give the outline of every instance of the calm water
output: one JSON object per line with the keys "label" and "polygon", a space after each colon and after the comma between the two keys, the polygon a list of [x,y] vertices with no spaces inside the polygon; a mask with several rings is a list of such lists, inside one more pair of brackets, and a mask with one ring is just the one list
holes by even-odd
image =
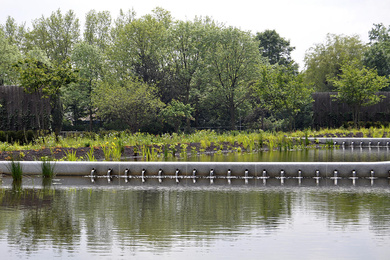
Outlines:
{"label": "calm water", "polygon": [[[294,187],[286,185],[231,186],[155,185],[88,185],[80,186],[55,184],[48,188],[43,188],[37,180],[32,186],[32,181],[20,188],[14,188],[5,180],[0,191],[0,245],[1,259],[42,259],[63,258],[88,259],[223,259],[390,259],[390,184],[369,186],[337,186],[331,185]],[[62,183],[67,180],[57,179],[55,183]]]}
{"label": "calm water", "polygon": [[[127,183],[115,181],[109,184],[102,179],[92,184],[88,178],[57,177],[50,186],[43,186],[41,178],[35,177],[24,177],[22,186],[13,186],[10,177],[3,177],[0,186],[0,259],[50,259],[54,258],[97,259],[256,259],[390,259],[390,184],[388,179],[378,179],[374,181],[359,179],[354,187],[349,179],[338,180],[337,186],[332,180],[322,179],[318,185],[314,179],[304,179],[299,187],[296,179],[287,179],[283,185],[278,179],[269,180],[265,186],[261,181],[244,186],[241,180],[228,187],[223,180],[211,186],[207,180],[193,184],[182,181],[179,185],[165,181],[160,185],[149,181],[145,184],[133,182]],[[388,161],[389,149],[373,149],[356,149],[308,150],[296,152],[279,152],[237,155],[233,154],[194,158],[192,160],[230,161]]]}
{"label": "calm water", "polygon": [[363,162],[378,161],[386,161],[390,160],[390,149],[385,147],[379,148],[375,147],[371,148],[350,148],[348,147],[344,149],[307,149],[296,151],[278,151],[268,152],[270,151],[255,153],[232,153],[222,154],[218,153],[211,155],[190,156],[181,159],[189,161],[214,161],[227,162],[231,161],[254,162],[281,162],[285,161],[308,162],[318,161],[319,162],[335,161],[344,162],[359,161]]}

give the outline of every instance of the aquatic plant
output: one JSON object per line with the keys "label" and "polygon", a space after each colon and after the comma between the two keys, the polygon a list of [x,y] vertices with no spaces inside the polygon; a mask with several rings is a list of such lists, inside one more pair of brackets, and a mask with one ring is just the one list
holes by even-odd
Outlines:
{"label": "aquatic plant", "polygon": [[54,167],[55,169],[55,164],[52,162],[46,157],[42,157],[41,159],[42,163],[41,162],[42,177],[45,178],[53,178],[55,176]]}
{"label": "aquatic plant", "polygon": [[22,173],[23,175],[22,167],[20,163],[21,162],[15,162],[13,159],[10,163],[9,168],[10,173],[11,171],[11,175],[13,179],[13,181],[18,182],[20,182],[22,179]]}
{"label": "aquatic plant", "polygon": [[65,159],[68,161],[78,161],[79,159],[76,154],[78,152],[75,150],[67,150],[69,151],[65,151]]}
{"label": "aquatic plant", "polygon": [[96,159],[94,155],[94,147],[91,147],[89,151],[88,151],[86,156],[86,160],[91,161],[96,161]]}

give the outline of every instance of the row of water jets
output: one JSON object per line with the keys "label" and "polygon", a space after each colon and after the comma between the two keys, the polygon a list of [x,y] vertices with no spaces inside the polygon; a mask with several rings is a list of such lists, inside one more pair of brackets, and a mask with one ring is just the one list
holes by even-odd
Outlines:
{"label": "row of water jets", "polygon": [[[341,143],[341,147],[344,148],[348,145],[352,148],[356,147],[363,148],[363,144],[365,144],[361,141],[358,143],[353,142],[348,143],[344,141],[342,142]],[[373,142],[369,141],[368,144],[368,148],[376,147],[381,148],[379,147],[384,147],[388,148],[390,147],[390,143],[389,141],[383,146],[381,146],[381,143],[383,142],[379,141],[376,143],[376,146]],[[334,146],[338,145],[338,142],[334,141],[333,144]]]}
{"label": "row of water jets", "polygon": [[[141,170],[141,175],[131,175],[129,169],[124,170],[124,175],[113,175],[113,170],[109,168],[106,175],[97,175],[96,169],[93,168],[89,176],[84,176],[90,178],[93,184],[97,178],[103,178],[107,179],[110,184],[113,178],[123,178],[126,184],[132,179],[141,179],[142,183],[145,183],[147,179],[158,179],[159,183],[163,183],[163,179],[174,179],[177,184],[180,183],[180,179],[192,179],[193,183],[197,183],[197,179],[209,179],[210,184],[214,184],[215,179],[223,179],[227,180],[227,184],[231,185],[232,179],[243,179],[245,184],[249,184],[249,180],[253,179],[262,180],[264,185],[270,177],[267,173],[266,169],[263,170],[261,176],[250,176],[248,168],[244,172],[244,176],[236,176],[232,175],[232,171],[229,169],[227,172],[226,176],[216,175],[214,169],[210,169],[209,175],[205,176],[197,175],[197,171],[195,168],[192,172],[192,175],[180,175],[180,170],[176,168],[175,175],[164,175],[162,169],[159,170],[157,175],[146,175],[146,169]],[[301,184],[303,178],[302,174],[302,170],[298,170],[297,176],[293,177],[286,177],[285,171],[281,170],[279,176],[275,177],[276,179],[280,179],[282,186],[287,178],[292,178],[297,179],[299,184]],[[350,177],[347,178],[351,180],[354,186],[359,178],[356,170],[352,170]],[[329,179],[334,180],[334,184],[337,185],[338,180],[343,178],[339,176],[338,170],[333,170],[333,176]],[[316,170],[313,178],[315,179],[317,184],[325,177],[321,177],[319,170]],[[373,168],[370,172],[370,177],[365,178],[371,180],[371,186],[376,178]],[[390,177],[390,170],[389,172],[389,179]]]}

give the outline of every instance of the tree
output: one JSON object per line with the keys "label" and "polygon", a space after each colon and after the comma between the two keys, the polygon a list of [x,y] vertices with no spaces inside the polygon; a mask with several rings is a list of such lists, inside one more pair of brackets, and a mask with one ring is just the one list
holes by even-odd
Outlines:
{"label": "tree", "polygon": [[259,49],[262,56],[268,59],[270,64],[288,65],[293,61],[291,57],[291,52],[296,48],[290,46],[290,41],[283,38],[274,30],[266,30],[263,32],[257,33],[255,38],[259,41]]}
{"label": "tree", "polygon": [[120,120],[122,125],[129,127],[132,132],[139,131],[141,127],[146,125],[157,118],[157,114],[164,105],[156,95],[156,88],[136,79],[126,79],[128,80],[110,82],[106,81],[99,85],[94,89],[93,96],[93,103],[97,110],[97,115],[107,121]]}
{"label": "tree", "polygon": [[111,37],[110,33],[111,29],[111,16],[109,11],[96,12],[95,10],[90,10],[86,15],[85,27],[84,34],[84,41],[91,45],[95,45],[99,47],[103,52],[111,42]]}
{"label": "tree", "polygon": [[208,46],[210,47],[205,55],[205,61],[204,72],[206,76],[210,78],[209,87],[209,93],[219,99],[217,102],[219,106],[223,106],[228,111],[230,128],[235,130],[237,107],[243,102],[246,97],[248,83],[256,78],[257,65],[261,63],[261,59],[256,42],[250,34],[233,27],[223,28],[215,27],[208,35],[209,39]]}
{"label": "tree", "polygon": [[92,93],[103,77],[104,58],[100,49],[95,45],[91,45],[85,42],[81,42],[75,46],[72,55],[72,61],[79,72],[79,80],[77,84],[74,84],[69,88],[64,91],[64,100],[65,106],[70,108],[72,112],[74,121],[76,121],[88,111],[90,122],[90,131],[92,131],[93,115]]}
{"label": "tree", "polygon": [[20,25],[17,24],[14,18],[8,16],[4,28],[4,32],[6,39],[7,37],[8,44],[17,46],[18,48],[21,52],[25,52],[26,50],[26,34],[27,32],[25,26],[25,22]]}
{"label": "tree", "polygon": [[52,13],[50,17],[46,18],[42,16],[42,17],[33,21],[32,24],[33,28],[31,32],[26,35],[29,41],[30,47],[35,46],[45,51],[48,57],[52,60],[60,63],[70,57],[73,47],[79,40],[80,31],[79,26],[79,21],[74,12],[70,9],[64,16],[61,12],[59,8],[57,11]]}
{"label": "tree", "polygon": [[383,24],[374,24],[374,28],[370,30],[369,35],[370,43],[369,41],[369,46],[364,55],[364,63],[367,67],[371,68],[375,68],[377,71],[379,76],[390,76],[390,28],[386,28]]}
{"label": "tree", "polygon": [[29,58],[26,58],[18,62],[15,66],[16,70],[20,73],[19,81],[21,86],[26,90],[24,91],[31,93],[40,91],[44,98],[50,98],[51,112],[51,123],[52,129],[58,135],[62,126],[63,110],[60,98],[61,88],[78,81],[77,75],[72,68],[68,58],[60,63],[55,63],[51,65],[46,64],[38,60]]}
{"label": "tree", "polygon": [[325,43],[316,44],[315,46],[308,50],[305,56],[305,72],[304,70],[306,84],[314,86],[317,91],[334,91],[333,83],[328,81],[329,78],[333,78],[340,74],[342,64],[350,62],[353,60],[357,60],[362,61],[363,55],[366,48],[358,36],[348,36],[328,34]]}
{"label": "tree", "polygon": [[17,74],[15,70],[13,68],[13,64],[17,62],[21,57],[21,55],[16,45],[11,45],[5,36],[5,35],[2,29],[0,27],[0,85],[4,85],[2,84],[9,85],[16,84],[17,82]]}
{"label": "tree", "polygon": [[173,100],[161,111],[161,115],[164,119],[165,123],[167,123],[173,126],[175,130],[176,133],[179,132],[181,125],[183,120],[193,120],[192,113],[195,110],[189,105],[191,104],[185,104],[179,101]]}
{"label": "tree", "polygon": [[283,113],[287,115],[289,123],[289,130],[293,130],[295,118],[304,106],[312,102],[312,98],[311,96],[313,89],[304,84],[302,74],[296,74],[294,68],[290,66],[276,65],[264,65],[260,67],[261,76],[257,83],[253,85],[254,92],[260,99],[261,105],[275,113]]}
{"label": "tree", "polygon": [[154,15],[146,15],[138,19],[131,20],[131,22],[121,26],[116,32],[117,36],[114,40],[112,48],[109,53],[109,59],[117,78],[126,80],[128,78],[137,77],[141,78],[143,82],[150,84],[156,85],[158,89],[160,98],[165,102],[171,100],[171,91],[165,83],[165,77],[170,73],[165,73],[164,69],[168,63],[167,58],[167,45],[168,41],[167,34],[167,28],[170,24],[170,16],[162,18],[161,10],[157,10]]}
{"label": "tree", "polygon": [[360,68],[358,60],[348,63],[344,64],[341,68],[342,73],[337,77],[330,78],[329,80],[333,83],[338,94],[334,96],[338,101],[348,104],[352,108],[353,116],[354,126],[358,128],[359,114],[362,107],[372,105],[378,103],[384,97],[377,94],[377,92],[387,86],[390,80],[383,76],[378,76],[376,69],[369,69],[364,66]]}

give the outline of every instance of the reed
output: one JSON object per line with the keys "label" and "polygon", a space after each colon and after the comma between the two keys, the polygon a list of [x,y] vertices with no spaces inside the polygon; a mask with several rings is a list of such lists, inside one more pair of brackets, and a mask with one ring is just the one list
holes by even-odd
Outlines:
{"label": "reed", "polygon": [[65,151],[65,159],[68,161],[78,161],[79,159],[76,154],[78,152],[75,150],[67,150],[69,151]]}
{"label": "reed", "polygon": [[50,179],[54,177],[55,175],[54,168],[55,170],[55,164],[48,159],[49,158],[43,157],[42,156],[42,161],[41,165],[42,175],[43,178],[47,178]]}
{"label": "reed", "polygon": [[91,147],[89,151],[87,152],[86,159],[89,161],[96,161],[96,159],[94,155],[94,147]]}
{"label": "reed", "polygon": [[16,162],[13,160],[12,160],[9,166],[9,171],[11,172],[11,176],[12,176],[14,182],[21,182],[22,178],[23,171],[20,162]]}

